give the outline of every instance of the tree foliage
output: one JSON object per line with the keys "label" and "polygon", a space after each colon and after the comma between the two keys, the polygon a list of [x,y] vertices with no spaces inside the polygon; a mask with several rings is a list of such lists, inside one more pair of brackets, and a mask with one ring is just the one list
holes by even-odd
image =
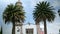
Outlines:
{"label": "tree foliage", "polygon": [[7,6],[3,13],[3,18],[5,22],[5,23],[10,22],[14,23],[12,22],[16,21],[14,22],[24,22],[25,18],[24,20],[25,16],[24,17],[25,13],[25,11],[24,13],[21,9],[20,11],[21,8],[16,6],[16,5],[11,4]]}
{"label": "tree foliage", "polygon": [[33,17],[35,21],[39,21],[39,22],[44,20],[45,19],[49,21],[49,22],[53,20],[54,20],[55,16],[55,12],[52,10],[54,10],[53,6],[50,6],[50,3],[46,1],[47,2],[42,1],[44,2],[40,2],[35,6],[35,10],[33,12]]}

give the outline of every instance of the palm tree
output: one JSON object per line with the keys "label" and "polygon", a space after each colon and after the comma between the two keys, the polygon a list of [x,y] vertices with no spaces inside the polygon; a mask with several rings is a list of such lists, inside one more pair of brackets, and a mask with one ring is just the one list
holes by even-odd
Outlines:
{"label": "palm tree", "polygon": [[15,23],[19,22],[20,23],[24,22],[25,18],[24,20],[25,16],[25,12],[22,11],[20,6],[15,5],[11,4],[7,6],[3,13],[3,19],[5,22],[6,23],[10,23],[10,21],[13,25],[12,32],[12,34],[15,34]]}
{"label": "palm tree", "polygon": [[58,13],[60,17],[60,9],[58,9]]}
{"label": "palm tree", "polygon": [[35,10],[33,12],[33,17],[36,23],[36,24],[40,24],[38,23],[42,21],[44,22],[44,34],[47,34],[47,25],[46,27],[47,23],[46,25],[46,20],[50,22],[54,20],[55,16],[55,12],[52,11],[54,10],[53,6],[50,6],[50,3],[46,1],[47,2],[42,1],[44,2],[40,2],[35,6]]}

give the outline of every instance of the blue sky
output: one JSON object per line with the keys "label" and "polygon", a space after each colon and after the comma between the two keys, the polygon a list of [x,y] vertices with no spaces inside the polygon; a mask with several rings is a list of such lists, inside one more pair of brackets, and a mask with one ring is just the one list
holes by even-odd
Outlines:
{"label": "blue sky", "polygon": [[[25,15],[26,15],[26,18],[25,18],[25,23],[31,22],[30,23],[36,23],[34,22],[32,13],[33,13],[34,8],[37,2],[38,3],[39,1],[42,2],[42,1],[47,1],[51,3],[51,6],[54,6],[55,10],[54,11],[56,12],[56,17],[55,20],[52,22],[52,24],[51,23],[47,22],[48,25],[47,24],[48,28],[54,29],[56,25],[56,27],[60,27],[60,17],[59,17],[57,12],[60,7],[60,0],[21,0],[22,3],[22,5],[24,8],[23,8],[26,13]],[[4,12],[4,10],[8,4],[12,3],[12,4],[15,4],[18,0],[0,0],[0,25],[1,25],[5,27],[6,26],[6,27],[10,28],[11,27],[11,24],[9,24],[9,27],[8,26],[4,24],[4,22],[2,18],[2,14]],[[53,28],[50,27],[53,27]],[[50,30],[50,29],[47,29]],[[49,26],[51,26],[49,27]],[[5,25],[5,26],[4,25]],[[57,28],[58,29],[58,28]],[[54,31],[54,30],[53,30]]]}
{"label": "blue sky", "polygon": [[[32,23],[34,23],[33,16],[32,14],[35,6],[37,2],[38,3],[40,1],[41,2],[42,1],[46,1],[50,2],[53,7],[54,5],[55,11],[56,13],[58,8],[59,10],[60,6],[59,4],[60,2],[59,0],[25,0],[26,1],[22,0],[21,0],[22,4],[24,8],[23,8],[26,13],[25,12],[26,18],[25,19],[25,23],[29,22]],[[16,0],[11,1],[13,0],[0,0],[0,20],[1,18],[0,22],[2,22],[2,14],[7,5],[11,3],[14,4],[18,1]],[[59,21],[58,19],[57,23]],[[33,22],[31,22],[31,21],[32,21]]]}

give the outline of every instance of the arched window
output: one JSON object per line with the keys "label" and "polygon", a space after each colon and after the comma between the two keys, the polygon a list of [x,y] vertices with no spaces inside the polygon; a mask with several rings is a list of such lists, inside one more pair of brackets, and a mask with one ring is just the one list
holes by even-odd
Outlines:
{"label": "arched window", "polygon": [[18,26],[17,28],[17,32],[20,32],[20,28]]}

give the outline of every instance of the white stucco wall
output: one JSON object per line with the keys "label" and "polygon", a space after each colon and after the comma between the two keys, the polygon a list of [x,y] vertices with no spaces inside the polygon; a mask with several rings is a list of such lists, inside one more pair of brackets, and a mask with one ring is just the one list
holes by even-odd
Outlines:
{"label": "white stucco wall", "polygon": [[[26,29],[32,29],[33,27],[33,34],[37,34],[36,25],[24,25],[23,24],[22,29],[23,34],[26,34]],[[21,28],[19,27],[21,26],[16,26],[15,29],[16,27],[15,32],[16,34],[20,34],[20,32],[17,32],[17,27]]]}
{"label": "white stucco wall", "polygon": [[19,28],[19,31],[21,27],[20,26],[16,26],[15,29],[15,34],[20,34],[20,30],[18,33],[17,31]]}

